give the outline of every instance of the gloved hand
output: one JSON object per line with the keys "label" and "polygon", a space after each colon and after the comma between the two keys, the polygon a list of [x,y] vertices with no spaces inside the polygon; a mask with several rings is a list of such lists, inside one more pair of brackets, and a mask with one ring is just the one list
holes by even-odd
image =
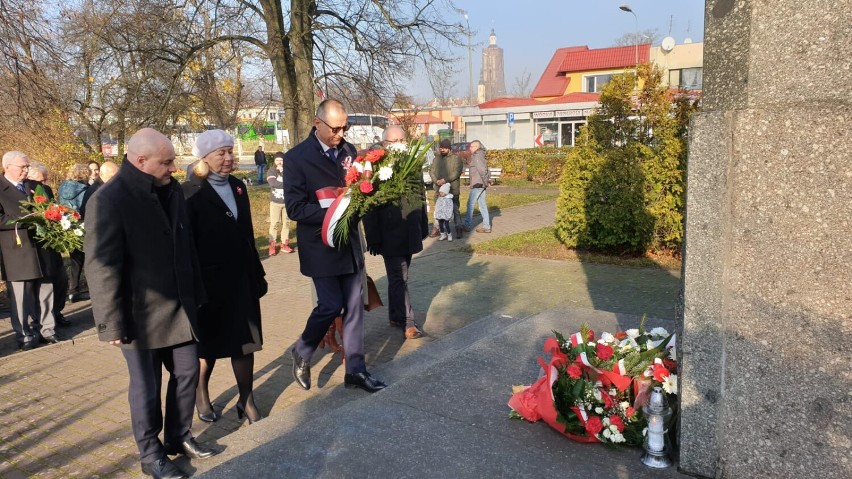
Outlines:
{"label": "gloved hand", "polygon": [[371,255],[375,256],[381,254],[381,244],[379,243],[377,244],[368,244],[367,246],[367,250]]}

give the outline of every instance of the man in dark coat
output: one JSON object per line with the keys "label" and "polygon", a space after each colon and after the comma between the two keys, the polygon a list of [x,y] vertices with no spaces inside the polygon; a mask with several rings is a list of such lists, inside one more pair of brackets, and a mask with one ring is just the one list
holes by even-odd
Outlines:
{"label": "man in dark coat", "polygon": [[367,371],[365,363],[363,315],[364,311],[362,295],[364,259],[356,224],[351,225],[349,241],[335,247],[324,246],[321,236],[321,228],[326,211],[319,203],[316,191],[326,187],[345,187],[344,168],[356,158],[356,149],[342,138],[348,127],[348,116],[342,104],[329,98],[320,103],[313,121],[314,126],[306,139],[285,154],[284,171],[284,191],[286,208],[289,218],[297,222],[298,252],[302,274],[311,277],[317,292],[318,302],[308,319],[305,329],[292,351],[294,361],[293,372],[297,383],[304,389],[311,388],[310,361],[321,340],[336,317],[343,311],[343,336],[346,372],[344,382],[346,387],[358,387],[371,392],[383,389],[385,384],[371,376]]}
{"label": "man in dark coat", "polygon": [[460,213],[460,186],[461,182],[460,178],[464,168],[463,160],[451,151],[451,142],[447,139],[443,139],[439,145],[439,156],[433,161],[430,172],[436,194],[441,186],[446,183],[451,183],[451,188],[450,192],[453,196],[453,222],[455,226],[455,231],[456,239],[461,239],[463,232],[462,219]]}
{"label": "man in dark coat", "polygon": [[[170,175],[176,170],[174,149],[168,138],[155,130],[143,129],[132,136],[127,144],[128,158],[112,181],[101,186],[89,201],[87,207],[85,247],[85,271],[88,278],[94,316],[99,338],[121,348],[130,374],[129,398],[134,436],[140,452],[143,472],[160,478],[187,477],[166,456],[182,453],[194,459],[212,456],[213,451],[197,443],[190,434],[199,369],[196,345],[197,333],[197,309],[203,298],[203,289],[184,199],[180,186]],[[169,371],[164,418],[160,403],[162,366]],[[157,436],[164,429],[164,443]]]}
{"label": "man in dark coat", "polygon": [[264,173],[267,165],[267,160],[265,152],[263,150],[263,146],[259,145],[254,155],[254,159],[257,169],[257,183],[262,185],[265,181],[265,177]]}
{"label": "man in dark coat", "polygon": [[[418,198],[402,198],[399,205],[387,204],[370,211],[363,219],[368,251],[374,255],[381,254],[385,264],[388,282],[388,308],[390,325],[402,328],[407,339],[416,339],[423,336],[423,332],[415,321],[409,293],[407,286],[412,255],[423,250],[423,239],[428,235],[428,220],[425,208],[425,189]],[[385,148],[394,143],[406,143],[405,131],[400,126],[391,126],[384,130],[383,141]]]}
{"label": "man in dark coat", "polygon": [[54,343],[60,341],[54,333],[55,319],[53,312],[54,300],[53,278],[62,264],[61,257],[56,252],[40,247],[36,242],[32,230],[23,227],[15,228],[14,221],[25,215],[20,203],[33,196],[26,179],[30,163],[27,154],[19,151],[10,151],[3,155],[2,162],[4,173],[0,180],[0,251],[2,271],[2,279],[6,281],[11,302],[10,309],[11,323],[20,350],[28,350],[36,347],[39,342]]}

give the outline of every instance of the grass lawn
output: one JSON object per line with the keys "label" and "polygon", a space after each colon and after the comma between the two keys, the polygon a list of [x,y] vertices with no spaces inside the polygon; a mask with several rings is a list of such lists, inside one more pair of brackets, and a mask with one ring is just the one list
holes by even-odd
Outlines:
{"label": "grass lawn", "polygon": [[658,268],[669,270],[681,270],[681,258],[665,255],[621,256],[579,251],[564,246],[556,238],[553,226],[506,236],[475,245],[466,245],[463,250],[479,254],[532,257],[537,258],[575,261],[633,267]]}

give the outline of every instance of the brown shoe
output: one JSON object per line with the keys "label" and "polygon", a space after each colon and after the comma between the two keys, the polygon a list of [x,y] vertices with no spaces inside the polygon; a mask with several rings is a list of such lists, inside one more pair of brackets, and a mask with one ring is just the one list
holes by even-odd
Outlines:
{"label": "brown shoe", "polygon": [[419,327],[415,325],[416,326],[407,327],[405,330],[405,339],[417,339],[423,337],[423,331]]}
{"label": "brown shoe", "polygon": [[485,228],[481,226],[479,227],[477,227],[475,231],[481,233],[491,233],[491,228]]}

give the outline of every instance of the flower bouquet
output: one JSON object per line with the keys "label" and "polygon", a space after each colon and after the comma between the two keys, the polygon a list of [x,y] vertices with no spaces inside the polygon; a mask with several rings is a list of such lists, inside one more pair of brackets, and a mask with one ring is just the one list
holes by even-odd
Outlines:
{"label": "flower bouquet", "polygon": [[68,253],[82,249],[83,245],[84,226],[77,211],[49,200],[43,187],[38,185],[31,200],[21,201],[21,206],[28,213],[14,221],[17,246],[22,245],[18,228],[22,227],[34,230],[34,239],[43,247],[62,253]]}
{"label": "flower bouquet", "polygon": [[349,241],[349,235],[354,219],[359,218],[372,209],[387,204],[399,202],[403,197],[417,198],[422,197],[422,177],[421,173],[424,156],[429,149],[430,144],[423,146],[421,139],[411,144],[392,144],[386,149],[381,148],[368,151],[363,156],[359,156],[350,164],[344,163],[346,188],[330,187],[316,193],[322,204],[324,198],[329,198],[329,194],[335,198],[330,204],[325,216],[322,228],[322,240],[328,246],[342,245]]}
{"label": "flower bouquet", "polygon": [[550,363],[538,358],[545,374],[531,386],[518,388],[508,403],[512,410],[509,417],[525,419],[532,422],[542,419],[559,432],[576,441],[589,443],[596,442],[634,446],[642,446],[647,426],[647,419],[643,417],[642,408],[654,386],[660,386],[670,395],[677,395],[677,382],[674,343],[674,336],[661,327],[646,331],[644,317],[639,328],[610,334],[605,332],[598,336],[584,323],[579,331],[566,338],[557,332],[545,341],[544,350],[550,354]]}

